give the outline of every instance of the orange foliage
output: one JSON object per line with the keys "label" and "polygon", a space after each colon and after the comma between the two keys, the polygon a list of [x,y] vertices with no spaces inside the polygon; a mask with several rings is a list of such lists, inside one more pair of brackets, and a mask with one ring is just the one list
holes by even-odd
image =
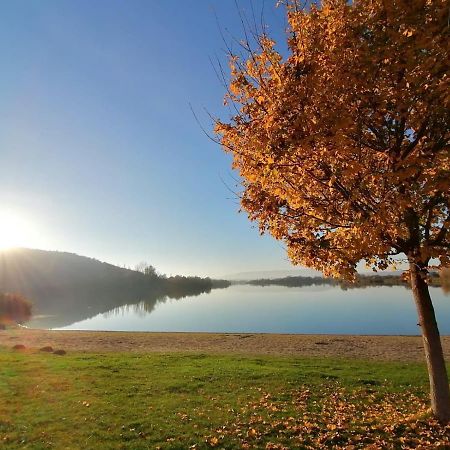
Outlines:
{"label": "orange foliage", "polygon": [[215,129],[225,150],[233,154],[233,167],[239,171],[243,181],[242,208],[247,211],[250,219],[258,222],[260,229],[285,242],[292,263],[316,268],[328,275],[353,279],[357,262],[365,259],[374,269],[384,269],[393,264],[393,254],[405,253],[411,261],[426,265],[435,257],[443,267],[449,266],[449,193],[450,185],[449,128],[449,47],[448,0],[406,0],[393,2],[377,0],[326,0],[306,11],[301,8],[302,1],[288,0],[286,6],[288,21],[288,53],[285,57],[276,48],[276,43],[263,33],[258,38],[258,51],[249,50],[247,59],[231,54],[231,82],[225,101],[237,106],[237,114],[227,123],[217,120]]}
{"label": "orange foliage", "polygon": [[24,297],[18,294],[0,293],[0,326],[4,326],[8,324],[15,323],[21,324],[27,321],[31,318],[31,312],[32,308],[31,303]]}

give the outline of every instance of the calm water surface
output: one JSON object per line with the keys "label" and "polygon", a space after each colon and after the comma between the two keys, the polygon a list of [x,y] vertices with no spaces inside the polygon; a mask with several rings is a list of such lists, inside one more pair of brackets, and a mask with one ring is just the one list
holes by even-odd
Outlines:
{"label": "calm water surface", "polygon": [[[224,289],[215,289],[209,293],[177,300],[173,299],[163,299],[150,307],[144,303],[119,307],[105,313],[72,324],[59,329],[88,330],[198,332],[296,333],[345,334],[399,334],[406,335],[419,334],[416,314],[411,291],[403,287],[374,287],[344,290],[330,286],[291,288],[274,286],[264,287],[239,285]],[[450,297],[445,295],[440,288],[430,288],[435,307],[441,334],[450,334]]]}

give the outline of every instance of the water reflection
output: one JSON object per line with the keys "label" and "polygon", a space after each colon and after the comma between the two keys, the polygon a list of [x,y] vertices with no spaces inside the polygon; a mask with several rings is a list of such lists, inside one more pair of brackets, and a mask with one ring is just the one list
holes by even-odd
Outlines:
{"label": "water reflection", "polygon": [[76,289],[67,291],[33,293],[34,302],[33,307],[35,314],[33,318],[27,325],[33,328],[61,328],[90,318],[99,314],[109,317],[119,315],[125,316],[130,314],[147,315],[152,312],[157,304],[165,302],[169,299],[179,300],[188,297],[194,297],[203,293],[208,293],[212,290],[210,286],[201,286],[186,288],[175,288],[169,289],[171,295],[167,294],[168,289],[160,286],[151,287],[147,286],[134,285],[128,286],[126,290],[115,288],[98,287],[92,291],[84,289]]}
{"label": "water reflection", "polygon": [[[333,286],[315,286],[299,288],[291,288],[276,286],[259,287],[253,286],[238,285],[225,289],[214,290],[195,296],[189,296],[179,301],[166,297],[150,305],[146,302],[140,302],[130,305],[123,305],[65,327],[67,329],[93,330],[197,332],[297,333],[314,334],[388,334],[418,335],[417,317],[411,291],[403,287],[370,287],[362,289],[352,289],[345,291]],[[440,288],[431,288],[441,334],[450,334],[450,298],[446,297]]]}
{"label": "water reflection", "polygon": [[144,317],[149,314],[155,309],[156,305],[160,303],[164,303],[169,300],[180,300],[189,297],[195,297],[203,293],[209,293],[212,291],[209,289],[202,292],[198,292],[197,294],[181,295],[171,297],[166,295],[155,299],[154,301],[145,300],[134,304],[127,304],[122,306],[116,307],[107,312],[103,313],[102,316],[106,319],[118,316],[126,317],[132,314],[136,315],[140,317]]}

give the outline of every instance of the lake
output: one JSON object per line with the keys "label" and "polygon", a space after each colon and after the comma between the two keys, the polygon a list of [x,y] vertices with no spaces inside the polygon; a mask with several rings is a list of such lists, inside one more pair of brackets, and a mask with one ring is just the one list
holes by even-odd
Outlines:
{"label": "lake", "polygon": [[[210,292],[178,299],[162,298],[151,302],[143,302],[111,308],[106,312],[89,315],[89,311],[83,311],[83,316],[88,318],[52,328],[72,330],[162,331],[177,332],[214,332],[340,334],[392,334],[409,335],[420,334],[411,291],[401,286],[389,287],[372,287],[343,290],[338,287],[322,286],[292,288],[275,286],[260,287],[245,285],[234,285],[225,289],[214,289]],[[435,307],[441,334],[450,334],[450,297],[445,295],[439,287],[431,287],[431,293]],[[28,325],[38,327],[45,327],[46,317],[37,318]],[[83,301],[84,306],[89,302]]]}

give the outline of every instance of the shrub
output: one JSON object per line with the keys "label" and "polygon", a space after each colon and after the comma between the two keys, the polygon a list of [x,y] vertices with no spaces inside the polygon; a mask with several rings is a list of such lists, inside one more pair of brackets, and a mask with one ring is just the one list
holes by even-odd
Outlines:
{"label": "shrub", "polygon": [[32,305],[30,301],[20,294],[0,293],[0,327],[8,325],[12,323],[22,324],[30,319],[32,314]]}

